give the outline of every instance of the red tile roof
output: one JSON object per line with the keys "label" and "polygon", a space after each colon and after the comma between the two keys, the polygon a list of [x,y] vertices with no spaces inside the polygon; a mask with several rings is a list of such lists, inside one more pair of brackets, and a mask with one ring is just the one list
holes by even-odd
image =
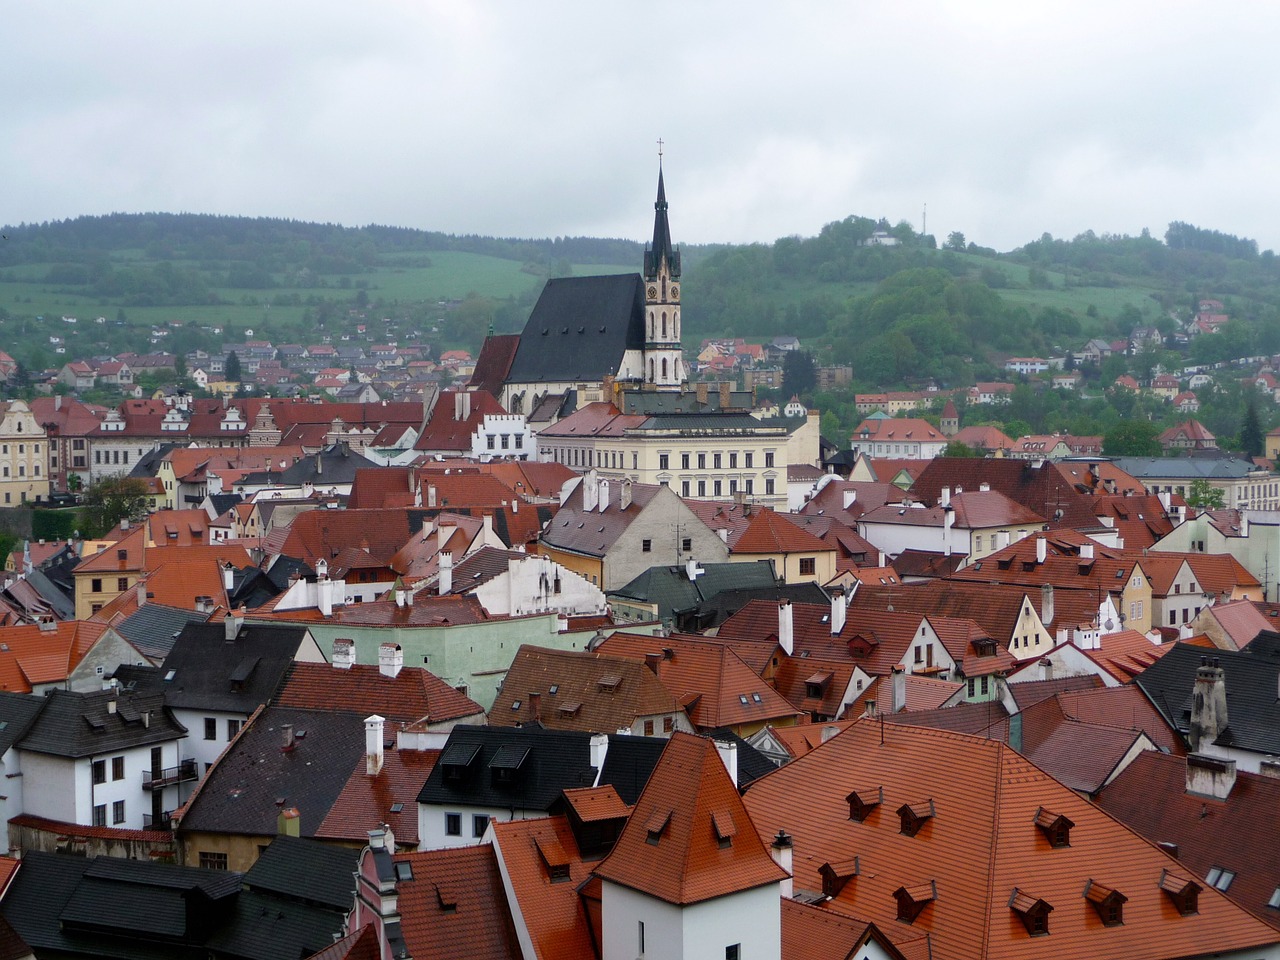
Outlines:
{"label": "red tile roof", "polygon": [[414,879],[396,881],[402,935],[410,957],[443,960],[508,960],[521,954],[507,905],[502,881],[492,846],[480,845],[395,855],[394,862],[410,864]]}
{"label": "red tile roof", "polygon": [[826,553],[834,548],[802,528],[785,516],[769,508],[761,508],[752,515],[746,527],[732,546],[733,555],[755,554]]}
{"label": "red tile roof", "polygon": [[355,765],[350,777],[315,833],[315,838],[366,842],[369,832],[384,824],[390,826],[397,842],[417,846],[419,841],[418,830],[417,799],[440,754],[439,750],[396,749],[392,746],[384,752],[383,766],[378,774],[370,776],[367,771],[367,758],[362,756]]}
{"label": "red tile roof", "polygon": [[35,625],[13,626],[0,629],[0,690],[30,694],[34,686],[64,682],[106,630],[106,625],[88,621],[66,621],[54,623],[52,631]]}
{"label": "red tile roof", "polygon": [[603,880],[627,887],[673,904],[687,905],[781,881],[786,875],[773,859],[754,827],[712,741],[678,732],[672,736],[613,849],[593,872]]}
{"label": "red tile roof", "polygon": [[[795,887],[822,891],[822,865],[855,862],[857,873],[839,890],[831,904],[889,928],[898,927],[896,890],[928,884],[934,893],[911,927],[930,936],[931,955],[937,960],[1091,957],[1136,960],[1200,955],[1209,943],[1215,951],[1256,948],[1278,942],[1277,933],[1207,886],[1200,894],[1198,914],[1182,917],[1159,885],[1166,871],[1183,869],[1171,857],[1053,779],[1001,742],[924,728],[863,721],[800,758],[752,783],[744,801],[763,843],[783,829],[793,837]],[[1090,880],[1125,894],[1124,925],[1105,927],[1082,892]],[[1018,890],[1053,907],[1047,936],[1031,937],[1010,905]],[[1053,848],[1035,821],[1045,813],[1070,820],[1070,846]],[[927,804],[932,814],[913,836],[902,832],[899,809]],[[852,786],[879,800],[862,821],[850,820],[847,797]]]}
{"label": "red tile roof", "polygon": [[290,667],[282,687],[274,700],[274,705],[303,709],[329,709],[339,702],[341,709],[366,715],[379,714],[392,723],[415,723],[424,719],[432,725],[478,717],[484,713],[481,706],[424,668],[418,667],[403,667],[395,678],[383,675],[376,664],[354,664],[345,670],[323,663],[294,662]]}

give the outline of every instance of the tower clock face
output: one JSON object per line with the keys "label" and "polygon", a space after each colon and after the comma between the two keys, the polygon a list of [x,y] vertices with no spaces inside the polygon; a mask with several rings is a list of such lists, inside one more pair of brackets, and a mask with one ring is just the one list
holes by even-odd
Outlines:
{"label": "tower clock face", "polygon": [[678,286],[672,286],[670,291],[670,295],[672,300],[678,300],[680,293]]}
{"label": "tower clock face", "polygon": [[647,295],[650,300],[656,299],[657,295],[657,288],[654,286],[649,286],[647,291]]}

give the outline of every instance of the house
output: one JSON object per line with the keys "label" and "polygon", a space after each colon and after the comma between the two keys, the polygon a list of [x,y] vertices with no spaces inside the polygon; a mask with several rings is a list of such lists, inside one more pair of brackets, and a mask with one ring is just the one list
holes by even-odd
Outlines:
{"label": "house", "polygon": [[1034,357],[1029,358],[1016,357],[1005,360],[1004,369],[1023,376],[1029,376],[1048,371],[1050,367],[1050,362],[1042,358]]}
{"label": "house", "polygon": [[943,487],[937,506],[930,507],[917,503],[889,504],[863,514],[858,523],[858,533],[888,555],[895,556],[905,550],[926,551],[945,555],[959,554],[967,556],[966,563],[972,563],[1000,549],[1000,545],[1018,541],[1043,529],[1045,519],[996,490],[981,490],[953,493],[949,487]]}
{"label": "house", "polygon": [[1198,955],[1211,942],[1216,953],[1241,959],[1276,949],[1277,932],[1214,890],[1200,885],[1179,862],[1049,776],[999,740],[904,725],[885,726],[864,720],[754,783],[743,802],[762,843],[782,834],[792,840],[793,889],[826,898],[826,907],[863,918],[881,928],[916,931],[928,937],[928,956],[944,960],[976,957],[997,958],[1114,956],[1168,958]]}
{"label": "house", "polygon": [[926,421],[908,418],[894,419],[869,417],[861,422],[855,429],[851,439],[850,450],[871,457],[896,457],[909,459],[926,460],[940,455],[949,441],[941,432]]}
{"label": "house", "polygon": [[1177,394],[1172,400],[1172,404],[1175,410],[1185,414],[1198,412],[1200,407],[1200,403],[1195,393],[1188,391],[1184,391]]}
{"label": "house", "polygon": [[783,583],[793,584],[808,582],[824,584],[836,576],[836,548],[790,520],[789,516],[765,507],[751,512],[744,528],[736,535],[730,547],[730,561],[737,563],[769,563]]}
{"label": "house", "polygon": [[1218,448],[1215,436],[1196,420],[1189,420],[1162,432],[1157,439],[1166,453],[1184,450],[1214,450]]}
{"label": "house", "polygon": [[12,507],[28,503],[39,503],[47,501],[50,493],[49,442],[45,428],[38,422],[30,407],[22,400],[0,401],[0,506]]}

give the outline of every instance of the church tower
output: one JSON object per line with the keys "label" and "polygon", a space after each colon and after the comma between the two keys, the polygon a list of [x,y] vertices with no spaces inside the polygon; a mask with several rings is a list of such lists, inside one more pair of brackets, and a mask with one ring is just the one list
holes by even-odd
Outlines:
{"label": "church tower", "polygon": [[652,244],[646,248],[644,263],[646,333],[644,355],[645,372],[644,383],[661,389],[678,390],[686,380],[681,345],[680,296],[680,252],[672,248],[660,154],[660,166]]}

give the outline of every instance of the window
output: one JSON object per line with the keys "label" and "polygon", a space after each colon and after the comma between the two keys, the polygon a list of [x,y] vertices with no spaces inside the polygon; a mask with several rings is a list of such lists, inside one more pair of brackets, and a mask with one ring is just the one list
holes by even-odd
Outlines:
{"label": "window", "polygon": [[697,457],[697,461],[698,469],[702,470],[706,469],[706,453],[698,453]]}
{"label": "window", "polygon": [[774,467],[774,451],[765,451],[765,467],[770,468]]}
{"label": "window", "polygon": [[1277,886],[1267,904],[1267,906],[1273,909],[1280,909],[1280,886]]}
{"label": "window", "polygon": [[774,495],[775,491],[775,480],[772,478],[765,478],[765,494],[768,496]]}
{"label": "window", "polygon": [[510,434],[501,434],[501,449],[505,450],[509,449],[510,439]]}
{"label": "window", "polygon": [[1130,603],[1130,620],[1137,620],[1142,618],[1143,614],[1143,601],[1135,601]]}
{"label": "window", "polygon": [[227,740],[230,741],[238,734],[242,722],[237,719],[228,719],[226,723]]}
{"label": "window", "polygon": [[664,733],[670,733],[674,731],[674,718],[671,716],[666,716],[663,720],[663,729]]}
{"label": "window", "polygon": [[736,494],[738,487],[738,482],[736,478],[731,478],[729,481],[729,491],[730,495]]}
{"label": "window", "polygon": [[122,756],[112,758],[112,781],[118,781],[125,779],[125,758]]}
{"label": "window", "polygon": [[737,452],[729,452],[729,469],[737,469],[738,465],[738,456]]}
{"label": "window", "polygon": [[690,481],[684,479],[681,484],[681,496],[687,498],[690,496]]}
{"label": "window", "polygon": [[801,576],[812,576],[816,574],[816,558],[810,557],[806,557],[799,560],[799,571]]}
{"label": "window", "polygon": [[986,695],[989,693],[989,677],[984,675],[980,679],[980,684],[981,694]]}
{"label": "window", "polygon": [[722,454],[716,452],[713,456],[713,469],[722,469]]}
{"label": "window", "polygon": [[718,479],[713,481],[713,495],[719,498],[722,494],[722,481]]}
{"label": "window", "polygon": [[740,960],[740,944],[733,944],[725,947],[725,960]]}
{"label": "window", "polygon": [[490,434],[486,436],[486,445],[488,450],[492,450],[495,449],[495,441],[496,439],[494,435]]}
{"label": "window", "polygon": [[645,949],[645,926],[644,921],[638,921],[638,951],[641,956],[643,956]]}
{"label": "window", "polygon": [[653,736],[655,731],[654,721],[651,719],[647,719],[643,721],[643,735],[649,737]]}
{"label": "window", "polygon": [[1206,878],[1209,885],[1214,887],[1219,890],[1225,892],[1231,885],[1235,876],[1234,872],[1214,865],[1209,872]]}
{"label": "window", "polygon": [[669,469],[669,454],[659,454],[659,470],[665,471]]}
{"label": "window", "polygon": [[754,485],[753,478],[749,477],[744,479],[745,489],[745,493],[749,495],[753,494],[753,489]]}
{"label": "window", "polygon": [[91,581],[91,592],[98,593],[102,592],[102,580],[99,578],[93,578]]}
{"label": "window", "polygon": [[690,467],[690,454],[686,452],[681,454],[681,468],[687,471]]}
{"label": "window", "polygon": [[652,539],[643,539],[642,542],[642,552],[647,553],[652,551]]}
{"label": "window", "polygon": [[92,818],[92,825],[96,827],[104,827],[107,825],[106,820],[106,804],[98,804],[93,807]]}
{"label": "window", "polygon": [[691,552],[691,538],[685,537],[687,538],[682,538],[681,544],[681,548],[682,552]]}
{"label": "window", "polygon": [[975,678],[969,678],[967,682],[968,687],[967,694],[970,698],[974,697],[976,693],[976,682]]}
{"label": "window", "polygon": [[706,480],[699,480],[697,483],[698,497],[705,497],[706,493]]}
{"label": "window", "polygon": [[749,451],[743,453],[744,459],[744,466],[747,470],[753,468],[753,452]]}
{"label": "window", "polygon": [[204,718],[204,740],[215,740],[217,735],[216,730],[216,718]]}
{"label": "window", "polygon": [[483,837],[489,823],[489,817],[486,815],[473,815],[473,838],[479,838]]}
{"label": "window", "polygon": [[228,870],[228,855],[225,853],[204,851],[200,850],[198,864],[201,869]]}
{"label": "window", "polygon": [[445,831],[447,836],[461,836],[461,815],[457,813],[447,813],[445,816]]}
{"label": "window", "polygon": [[121,824],[125,822],[125,800],[119,800],[112,803],[112,823],[115,825]]}
{"label": "window", "polygon": [[92,762],[92,784],[102,784],[106,782],[106,767],[105,760],[96,760]]}
{"label": "window", "polygon": [[128,577],[117,578],[117,592],[123,592],[129,589]]}

